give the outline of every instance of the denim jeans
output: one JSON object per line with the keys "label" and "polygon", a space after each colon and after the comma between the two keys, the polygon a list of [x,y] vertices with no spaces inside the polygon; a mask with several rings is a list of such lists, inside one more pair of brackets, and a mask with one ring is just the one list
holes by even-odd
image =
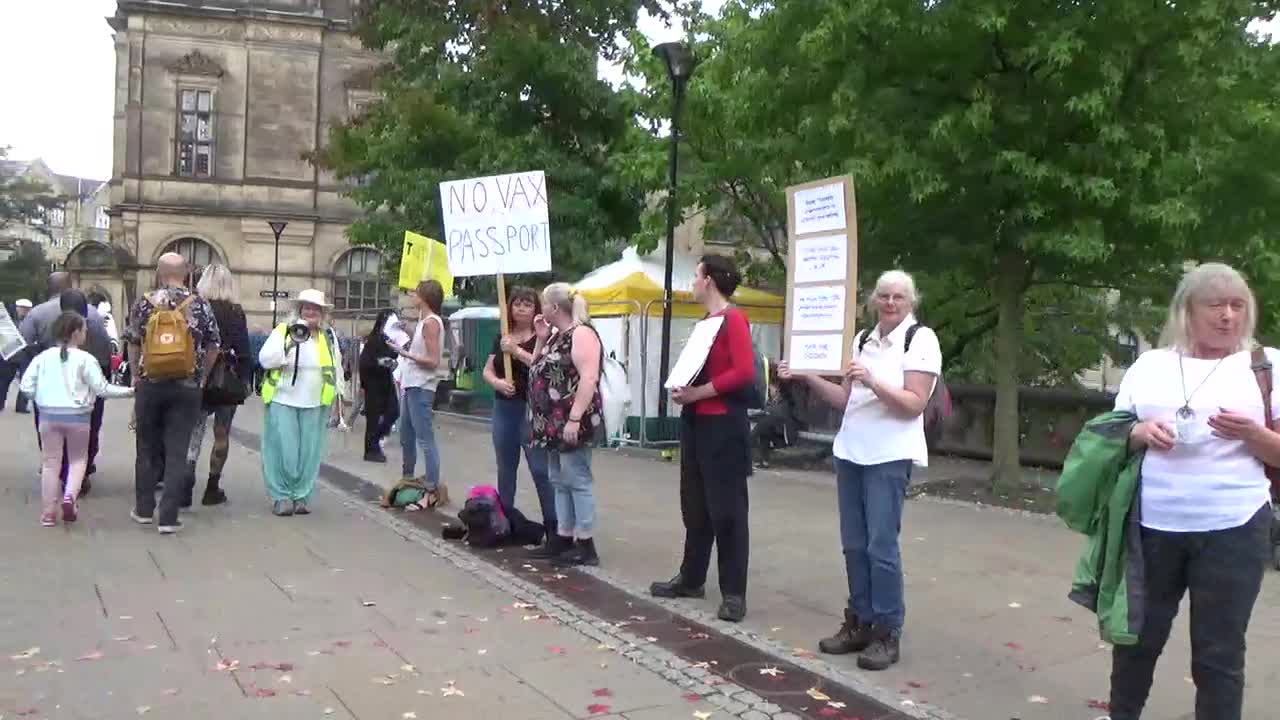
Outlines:
{"label": "denim jeans", "polygon": [[1150,692],[1156,663],[1166,643],[1183,595],[1190,592],[1191,673],[1196,687],[1195,720],[1239,720],[1242,716],[1247,627],[1271,555],[1269,537],[1272,519],[1270,506],[1264,506],[1249,522],[1236,528],[1207,532],[1168,532],[1143,528],[1141,539],[1145,579],[1145,614],[1137,645],[1114,647],[1110,701],[1113,720],[1138,720]]}
{"label": "denim jeans", "polygon": [[899,631],[905,622],[904,582],[899,539],[904,502],[912,468],[910,459],[874,465],[861,465],[840,459],[835,459],[841,537],[849,588],[849,607],[862,621]]}
{"label": "denim jeans", "polygon": [[135,510],[140,517],[151,517],[156,510],[155,487],[162,480],[164,485],[156,521],[161,526],[177,525],[179,508],[185,488],[186,460],[195,421],[201,414],[201,391],[186,381],[143,381],[138,389],[135,400],[136,427]]}
{"label": "denim jeans", "polygon": [[414,478],[416,470],[416,453],[418,446],[422,449],[425,466],[425,486],[433,491],[438,485],[440,480],[440,458],[434,435],[433,419],[434,413],[433,407],[435,392],[421,387],[404,388],[400,418],[400,433],[402,453],[402,478]]}
{"label": "denim jeans", "polygon": [[591,449],[587,446],[570,451],[546,450],[550,482],[554,490],[557,531],[561,537],[592,538],[594,529],[595,505],[591,467]]}
{"label": "denim jeans", "polygon": [[554,494],[548,475],[546,452],[543,448],[532,447],[527,444],[529,433],[526,400],[495,397],[492,418],[492,434],[497,466],[497,484],[501,501],[505,508],[514,508],[520,457],[522,450],[534,483],[542,513],[543,522],[548,534],[556,532],[556,514]]}

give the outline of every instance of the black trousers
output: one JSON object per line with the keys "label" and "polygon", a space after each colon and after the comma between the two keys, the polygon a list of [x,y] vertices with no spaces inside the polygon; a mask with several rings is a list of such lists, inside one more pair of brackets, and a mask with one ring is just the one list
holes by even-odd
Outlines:
{"label": "black trousers", "polygon": [[1150,693],[1155,665],[1167,641],[1183,595],[1190,591],[1192,674],[1196,687],[1195,720],[1239,720],[1242,716],[1247,627],[1270,557],[1271,508],[1265,505],[1247,524],[1231,529],[1208,532],[1170,532],[1142,529],[1142,549],[1145,568],[1146,612],[1137,645],[1114,647],[1110,703],[1112,720],[1138,720]]}
{"label": "black trousers", "polygon": [[156,520],[158,525],[176,525],[185,488],[186,459],[194,426],[202,411],[202,400],[200,390],[185,381],[142,381],[134,398],[137,423],[135,476],[136,512],[141,517],[152,517],[156,509],[155,487],[163,479],[164,485]]}
{"label": "black trousers", "polygon": [[380,450],[378,442],[389,434],[392,427],[399,417],[399,404],[394,385],[386,383],[366,383],[365,394],[365,446],[366,452],[374,452]]}
{"label": "black trousers", "polygon": [[728,416],[695,415],[687,412],[682,416],[680,482],[681,510],[686,536],[680,574],[687,585],[696,587],[705,584],[713,545],[717,548],[719,579],[722,595],[746,595],[749,548],[748,500],[747,478],[750,472],[749,425],[745,414],[732,412]]}
{"label": "black trousers", "polygon": [[[18,377],[19,367],[18,363],[4,360],[0,360],[0,411],[3,411],[6,404],[10,387]],[[15,388],[15,392],[21,397],[21,392]]]}

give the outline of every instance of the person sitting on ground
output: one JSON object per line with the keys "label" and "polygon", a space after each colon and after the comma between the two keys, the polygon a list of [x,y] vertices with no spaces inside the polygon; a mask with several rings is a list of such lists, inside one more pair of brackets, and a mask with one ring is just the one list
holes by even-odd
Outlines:
{"label": "person sitting on ground", "polygon": [[[133,393],[132,388],[110,385],[101,371],[98,361],[90,354],[80,349],[87,340],[86,320],[76,312],[66,311],[50,327],[51,346],[32,359],[21,381],[22,390],[34,398],[41,411],[39,430],[42,442],[42,504],[41,525],[48,527],[56,525],[56,510],[60,498],[63,522],[74,522],[78,516],[78,501],[87,466],[90,435],[90,417],[96,402],[103,397],[130,397]],[[61,488],[60,473],[65,452],[68,464],[65,489]]]}

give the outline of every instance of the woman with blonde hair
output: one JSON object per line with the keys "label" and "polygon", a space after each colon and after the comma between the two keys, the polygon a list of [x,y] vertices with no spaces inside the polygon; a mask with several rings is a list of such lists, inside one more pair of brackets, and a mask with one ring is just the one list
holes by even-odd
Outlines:
{"label": "woman with blonde hair", "polygon": [[1130,434],[1130,448],[1144,450],[1139,497],[1145,612],[1137,645],[1113,647],[1110,704],[1112,720],[1139,719],[1152,685],[1155,665],[1168,639],[1183,596],[1191,594],[1192,677],[1196,687],[1195,716],[1196,720],[1238,720],[1242,717],[1246,632],[1270,553],[1271,493],[1264,465],[1280,465],[1280,435],[1269,428],[1280,402],[1275,393],[1265,402],[1255,370],[1271,373],[1280,356],[1274,348],[1253,349],[1258,304],[1242,274],[1227,265],[1209,262],[1185,273],[1174,294],[1160,348],[1143,353],[1124,375],[1116,400],[1116,409],[1134,413],[1138,419]]}
{"label": "woman with blonde hair", "polygon": [[542,295],[542,313],[534,317],[535,347],[529,376],[528,399],[533,447],[545,448],[549,478],[553,488],[557,527],[546,545],[530,554],[536,557],[550,557],[555,565],[599,565],[599,557],[594,542],[595,506],[591,465],[591,444],[603,426],[602,403],[599,389],[603,352],[600,339],[590,322],[587,301],[566,283],[555,283],[545,288]]}
{"label": "woman with blonde hair", "polygon": [[[204,268],[196,285],[198,294],[210,303],[222,339],[215,365],[224,364],[244,385],[246,390],[251,387],[254,361],[249,342],[247,320],[242,306],[235,302],[238,295],[235,279],[227,265],[215,264]],[[193,430],[187,456],[188,465],[185,489],[182,498],[182,508],[192,506],[198,464],[209,415],[214,417],[214,443],[210,455],[208,479],[201,503],[210,506],[226,503],[228,498],[220,486],[221,478],[229,452],[229,434],[238,405],[244,403],[227,404],[221,398],[216,405],[207,391],[203,397],[202,412]]]}

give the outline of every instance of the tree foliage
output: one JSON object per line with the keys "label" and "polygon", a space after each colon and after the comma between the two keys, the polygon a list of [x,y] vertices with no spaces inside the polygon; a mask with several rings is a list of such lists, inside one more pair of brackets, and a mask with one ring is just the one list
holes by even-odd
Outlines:
{"label": "tree foliage", "polygon": [[460,0],[443,4],[408,0],[374,0],[365,5],[359,31],[365,46],[386,53],[389,61],[379,74],[378,86],[384,98],[362,116],[336,128],[319,160],[343,177],[359,181],[351,195],[369,214],[350,228],[352,242],[376,246],[397,257],[406,228],[442,238],[438,185],[445,180],[526,170],[546,170],[549,195],[554,277],[574,278],[598,265],[637,231],[645,197],[642,189],[623,182],[617,161],[631,144],[646,140],[634,121],[635,105],[631,92],[617,91],[597,78],[597,58],[615,56],[620,33],[634,26],[639,9],[661,12],[657,0],[581,0],[556,4],[534,0]]}
{"label": "tree foliage", "polygon": [[[861,262],[865,268],[906,267],[947,290],[944,315],[952,340],[988,330],[966,346],[991,354],[997,391],[995,464],[998,482],[1017,476],[1017,382],[1042,363],[1024,349],[1025,330],[1033,327],[1049,358],[1072,352],[1068,337],[1109,336],[1107,310],[1141,300],[1164,303],[1185,261],[1223,257],[1260,277],[1274,277],[1278,260],[1271,237],[1278,187],[1271,161],[1280,140],[1275,50],[1246,27],[1280,8],[1276,0],[1207,0],[1190,4],[1131,1],[1026,3],[893,0],[731,1],[718,19],[697,18],[692,36],[703,61],[690,85],[685,207],[728,207],[752,229],[750,240],[776,257],[785,226],[783,187],[842,172],[854,175],[857,190]],[[661,115],[663,84],[638,53],[632,65],[649,77],[648,113]],[[1102,302],[1110,288],[1119,293],[1119,304]],[[1056,306],[1070,315],[1042,312]]]}
{"label": "tree foliage", "polygon": [[[46,208],[60,204],[61,199],[54,195],[48,185],[33,179],[18,176],[7,169],[4,163],[9,153],[9,147],[0,146],[0,230],[12,224],[20,224],[42,219]],[[32,225],[39,228],[47,234],[47,229],[42,225]]]}
{"label": "tree foliage", "polygon": [[28,241],[20,244],[14,254],[0,264],[0,299],[10,305],[19,298],[26,298],[36,300],[43,298],[48,274],[51,266],[42,245]]}

